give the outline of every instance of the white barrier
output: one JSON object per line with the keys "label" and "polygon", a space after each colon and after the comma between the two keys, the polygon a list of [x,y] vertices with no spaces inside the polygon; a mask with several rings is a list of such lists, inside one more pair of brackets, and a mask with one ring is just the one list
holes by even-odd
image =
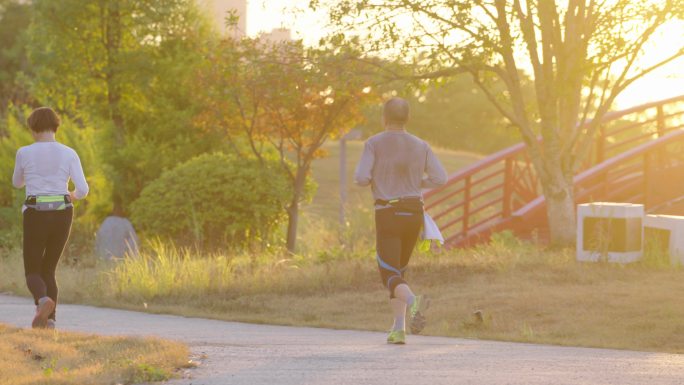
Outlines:
{"label": "white barrier", "polygon": [[643,249],[643,234],[642,219],[644,215],[644,207],[640,204],[622,203],[597,202],[578,205],[577,226],[577,260],[596,262],[602,260],[610,262],[625,263],[635,262],[641,258]]}
{"label": "white barrier", "polygon": [[666,247],[670,255],[670,261],[672,265],[684,265],[684,216],[664,215],[647,215],[644,219],[644,229],[645,237],[647,242],[661,242],[664,250]]}

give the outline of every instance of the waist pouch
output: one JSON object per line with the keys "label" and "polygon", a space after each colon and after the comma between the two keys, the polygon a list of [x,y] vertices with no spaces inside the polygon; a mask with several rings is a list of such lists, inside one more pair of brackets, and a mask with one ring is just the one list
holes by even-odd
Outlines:
{"label": "waist pouch", "polygon": [[38,211],[53,211],[64,210],[73,206],[71,199],[68,195],[45,195],[43,196],[29,196],[23,204],[28,208],[32,208]]}
{"label": "waist pouch", "polygon": [[376,205],[382,205],[384,206],[389,205],[397,209],[405,211],[414,212],[418,213],[423,212],[423,202],[421,198],[415,197],[410,197],[408,198],[400,198],[388,200],[377,199],[375,202]]}

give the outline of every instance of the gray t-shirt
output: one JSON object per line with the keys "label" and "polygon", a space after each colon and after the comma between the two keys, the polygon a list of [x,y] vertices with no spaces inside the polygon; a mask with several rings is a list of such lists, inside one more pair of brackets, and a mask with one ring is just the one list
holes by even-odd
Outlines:
{"label": "gray t-shirt", "polygon": [[363,153],[355,172],[355,183],[361,186],[371,185],[373,193],[375,199],[387,200],[405,197],[422,197],[421,188],[437,187],[446,183],[447,176],[445,170],[427,143],[421,139],[402,130],[387,130],[373,136],[366,141]]}

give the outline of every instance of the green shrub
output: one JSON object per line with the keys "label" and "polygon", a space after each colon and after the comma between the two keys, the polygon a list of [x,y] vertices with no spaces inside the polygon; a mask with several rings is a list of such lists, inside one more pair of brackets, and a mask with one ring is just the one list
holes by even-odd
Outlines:
{"label": "green shrub", "polygon": [[240,248],[247,244],[266,243],[273,240],[273,235],[286,214],[284,209],[291,196],[288,180],[275,161],[266,160],[264,165],[254,159],[243,159],[219,153],[201,155],[179,165],[163,174],[144,188],[140,197],[131,204],[131,220],[147,236],[156,236],[179,245],[199,247],[203,249]]}

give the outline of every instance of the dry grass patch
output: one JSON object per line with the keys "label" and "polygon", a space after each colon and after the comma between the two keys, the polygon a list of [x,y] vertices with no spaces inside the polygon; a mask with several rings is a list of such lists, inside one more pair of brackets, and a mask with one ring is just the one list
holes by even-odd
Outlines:
{"label": "dry grass patch", "polygon": [[17,329],[0,323],[0,385],[20,385],[39,384],[43,385],[104,384],[128,384],[166,380],[172,377],[175,371],[188,363],[188,348],[182,344],[153,338],[105,337],[57,331]]}

